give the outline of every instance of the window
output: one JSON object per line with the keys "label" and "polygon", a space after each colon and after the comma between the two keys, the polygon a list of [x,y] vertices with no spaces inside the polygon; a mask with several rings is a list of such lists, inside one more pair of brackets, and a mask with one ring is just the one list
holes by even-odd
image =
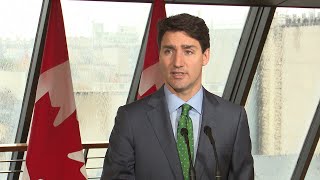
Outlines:
{"label": "window", "polygon": [[[6,144],[15,143],[15,139],[20,116],[25,87],[35,39],[40,13],[42,2],[42,0],[31,0],[27,1],[21,0],[13,0],[9,1],[0,1],[0,8],[1,26],[0,31],[0,144]],[[11,153],[0,153],[0,160],[7,160],[11,158]],[[7,171],[10,163],[0,163],[0,171]],[[6,179],[7,174],[0,174],[0,179]]]}
{"label": "window", "polygon": [[253,82],[246,104],[246,109],[248,113],[255,163],[256,179],[290,179],[305,138],[319,101],[320,95],[320,81],[316,78],[320,76],[320,55],[317,49],[320,38],[319,34],[320,30],[319,22],[320,14],[318,9],[278,8],[275,14]]}

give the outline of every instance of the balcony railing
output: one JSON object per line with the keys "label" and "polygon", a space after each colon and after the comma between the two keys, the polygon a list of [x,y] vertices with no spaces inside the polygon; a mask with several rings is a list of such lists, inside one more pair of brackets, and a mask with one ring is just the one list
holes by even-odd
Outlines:
{"label": "balcony railing", "polygon": [[[90,150],[97,149],[107,149],[109,145],[109,143],[105,142],[97,142],[93,143],[84,143],[82,144],[84,152],[85,164],[87,164],[88,160],[92,159],[93,160],[102,159],[103,161],[104,157],[105,156],[88,156]],[[0,144],[0,153],[9,152],[18,152],[27,151],[27,147],[28,147],[26,143],[22,143],[20,144]],[[23,170],[10,170],[6,171],[0,171],[0,175],[3,174],[17,173],[19,174],[23,172]],[[12,160],[0,160],[0,163],[23,162],[25,161],[25,159],[14,159]],[[102,170],[102,163],[101,166],[95,167],[86,167],[87,171],[90,170]],[[89,172],[88,174],[88,179],[100,179],[100,176],[95,177],[91,176],[91,178]]]}

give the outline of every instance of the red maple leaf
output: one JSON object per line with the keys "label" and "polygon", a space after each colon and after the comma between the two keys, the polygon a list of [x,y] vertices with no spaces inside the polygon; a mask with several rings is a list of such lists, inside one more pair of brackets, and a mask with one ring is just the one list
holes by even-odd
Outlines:
{"label": "red maple leaf", "polygon": [[47,180],[74,179],[79,180],[86,179],[80,171],[80,168],[85,164],[82,162],[76,161],[69,158],[67,154],[82,150],[81,140],[78,138],[80,137],[79,126],[76,115],[76,111],[75,111],[57,127],[53,127],[53,123],[60,109],[59,107],[52,107],[50,97],[48,93],[47,93],[35,103],[35,105],[32,126],[32,131],[30,135],[29,148],[27,154],[27,166],[30,179],[43,179]]}

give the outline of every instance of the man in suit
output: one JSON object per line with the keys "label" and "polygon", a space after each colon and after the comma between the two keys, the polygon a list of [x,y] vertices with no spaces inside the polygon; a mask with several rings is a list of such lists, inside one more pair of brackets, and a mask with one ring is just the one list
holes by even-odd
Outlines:
{"label": "man in suit", "polygon": [[[191,162],[194,166],[197,180],[210,180],[215,179],[216,174],[217,160],[219,160],[219,167],[221,179],[236,180],[247,180],[254,179],[253,160],[251,153],[251,143],[246,113],[244,108],[226,101],[204,89],[201,84],[202,72],[202,67],[208,63],[210,54],[209,31],[205,23],[201,18],[186,14],[180,14],[161,20],[158,25],[159,66],[165,83],[160,90],[145,98],[119,108],[116,118],[114,127],[109,140],[110,145],[107,151],[101,179],[126,179],[149,180],[189,180],[189,155],[187,146],[181,133],[182,128],[186,129],[189,138]],[[208,137],[204,132],[205,126],[210,128],[214,137],[217,156],[216,160],[213,146],[211,144]]]}

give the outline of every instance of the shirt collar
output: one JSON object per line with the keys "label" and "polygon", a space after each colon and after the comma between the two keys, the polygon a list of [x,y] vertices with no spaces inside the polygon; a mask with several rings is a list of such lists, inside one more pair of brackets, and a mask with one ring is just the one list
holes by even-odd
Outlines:
{"label": "shirt collar", "polygon": [[182,105],[185,103],[189,104],[191,106],[200,114],[202,114],[202,110],[203,94],[203,87],[201,87],[199,91],[190,99],[186,102],[184,101],[174,94],[170,92],[166,85],[164,87],[164,91],[167,103],[168,103],[168,109],[170,114],[175,111]]}

